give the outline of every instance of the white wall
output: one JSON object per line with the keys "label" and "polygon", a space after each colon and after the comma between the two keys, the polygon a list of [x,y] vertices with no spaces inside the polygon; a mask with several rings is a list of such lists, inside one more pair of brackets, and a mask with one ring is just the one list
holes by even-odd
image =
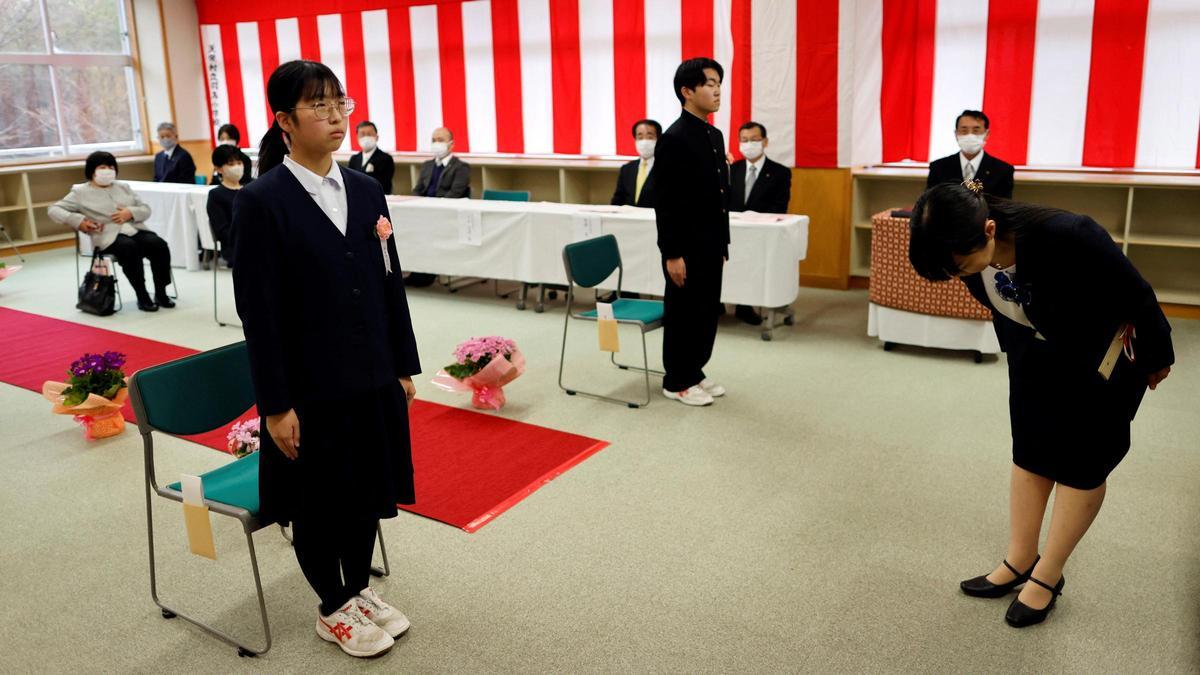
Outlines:
{"label": "white wall", "polygon": [[[133,0],[134,14],[148,119],[147,124],[153,141],[157,123],[174,120],[182,140],[206,140],[211,138],[204,87],[205,77],[199,44],[198,17],[194,3],[181,0]],[[171,83],[168,90],[167,74],[168,59]],[[174,98],[174,116],[171,103],[172,94]]]}

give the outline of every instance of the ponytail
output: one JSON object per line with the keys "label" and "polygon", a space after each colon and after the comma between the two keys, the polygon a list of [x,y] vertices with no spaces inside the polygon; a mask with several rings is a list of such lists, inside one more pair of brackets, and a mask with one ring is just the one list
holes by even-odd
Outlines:
{"label": "ponytail", "polygon": [[284,139],[284,132],[276,120],[261,140],[258,155],[258,176],[263,176],[266,172],[282,163],[285,155],[290,152]]}

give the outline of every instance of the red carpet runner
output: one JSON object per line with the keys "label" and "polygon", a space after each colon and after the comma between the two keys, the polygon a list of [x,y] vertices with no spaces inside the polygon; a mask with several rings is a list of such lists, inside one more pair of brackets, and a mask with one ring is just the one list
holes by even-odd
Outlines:
{"label": "red carpet runner", "polygon": [[[418,400],[411,409],[417,504],[400,508],[473,533],[546,483],[607,446],[607,442],[470,411]],[[126,373],[193,354],[196,350],[0,307],[0,381],[40,393],[44,380],[66,381],[68,364],[85,352],[119,351],[127,355]],[[227,428],[186,439],[225,452]],[[68,424],[69,418],[51,415],[47,402],[47,423]],[[128,403],[123,413],[128,422],[136,423]],[[126,433],[138,433],[134,425]]]}

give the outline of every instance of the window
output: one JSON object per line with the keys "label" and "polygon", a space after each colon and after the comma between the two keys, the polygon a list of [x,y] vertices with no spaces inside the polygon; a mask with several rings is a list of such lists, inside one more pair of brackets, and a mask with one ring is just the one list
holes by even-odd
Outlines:
{"label": "window", "polygon": [[0,161],[81,156],[98,149],[120,152],[144,150],[126,5],[126,0],[0,0],[0,93]]}

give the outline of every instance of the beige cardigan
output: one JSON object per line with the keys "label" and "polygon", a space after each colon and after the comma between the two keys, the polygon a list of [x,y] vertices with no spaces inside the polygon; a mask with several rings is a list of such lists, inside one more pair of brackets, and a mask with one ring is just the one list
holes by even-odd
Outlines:
{"label": "beige cardigan", "polygon": [[68,225],[77,230],[85,218],[98,222],[104,227],[90,234],[93,248],[100,251],[112,244],[121,230],[121,225],[112,221],[111,214],[122,208],[129,208],[133,218],[128,224],[139,230],[151,230],[145,223],[152,211],[125,182],[116,181],[107,188],[97,186],[90,182],[73,185],[66,197],[49,207],[48,215],[55,222]]}

